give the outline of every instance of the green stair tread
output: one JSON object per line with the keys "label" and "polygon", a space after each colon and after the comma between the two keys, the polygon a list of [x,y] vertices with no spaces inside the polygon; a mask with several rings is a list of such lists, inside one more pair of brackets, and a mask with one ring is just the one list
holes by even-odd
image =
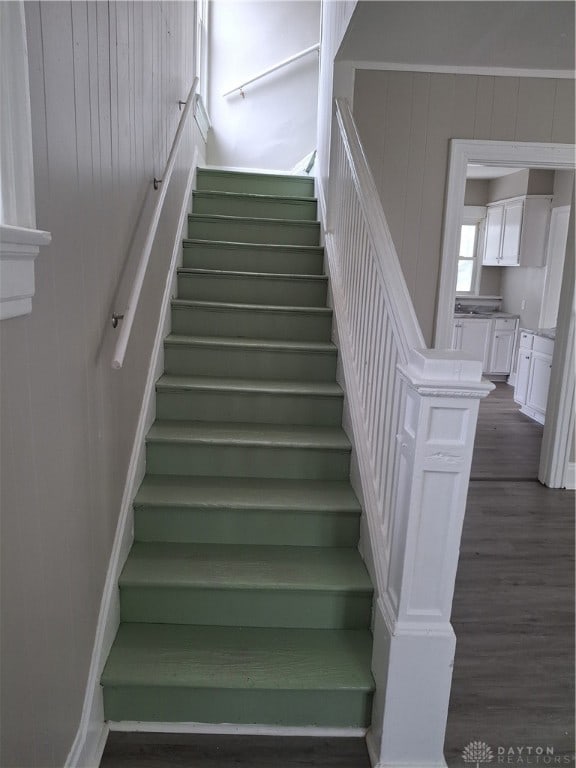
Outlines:
{"label": "green stair tread", "polygon": [[242,279],[254,279],[271,280],[279,282],[286,281],[303,281],[320,282],[324,283],[328,281],[327,275],[292,273],[258,272],[231,270],[222,270],[199,268],[193,268],[181,267],[177,269],[180,276],[193,278],[205,276],[229,278]]}
{"label": "green stair tread", "polygon": [[197,376],[180,376],[163,374],[156,384],[157,391],[176,392],[184,390],[205,391],[225,391],[231,393],[242,393],[313,396],[320,397],[343,397],[343,391],[337,383],[328,382],[249,379],[238,379],[219,377]]}
{"label": "green stair tread", "polygon": [[191,299],[173,299],[171,303],[173,308],[179,309],[194,308],[218,311],[244,311],[281,314],[302,315],[316,315],[322,317],[332,315],[332,309],[327,307],[280,305],[269,305],[234,302],[221,302]]}
{"label": "green stair tread", "polygon": [[[312,228],[319,229],[319,222],[316,220],[276,218],[272,218],[249,216],[235,216],[219,214],[192,213],[188,214],[188,221],[209,220],[218,223],[223,223],[227,222],[234,223],[246,223],[248,222],[265,226],[272,224],[284,225],[297,228]],[[244,244],[242,240],[238,244]]]}
{"label": "green stair tread", "polygon": [[352,547],[308,547],[273,545],[254,545],[135,542],[120,577],[120,586],[189,587],[208,589],[285,591],[358,592],[370,594],[373,590],[366,569],[356,548]]}
{"label": "green stair tread", "polygon": [[[284,252],[303,253],[322,254],[324,250],[323,246],[309,245],[266,243],[249,243],[199,238],[185,238],[183,241],[183,248],[189,247],[201,246],[212,247],[212,246],[225,247],[234,250],[240,250],[244,249],[274,253]],[[316,222],[304,222],[308,224]]]}
{"label": "green stair tread", "polygon": [[280,194],[275,194],[248,192],[222,191],[216,190],[197,190],[193,193],[195,197],[207,197],[215,199],[221,197],[225,199],[230,199],[247,198],[256,201],[270,201],[292,203],[296,203],[300,202],[311,203],[316,202],[316,198],[312,196],[288,196]]}
{"label": "green stair tread", "polygon": [[349,483],[345,481],[290,480],[262,478],[226,478],[146,475],[135,499],[135,507],[162,506],[213,508],[280,510],[289,510],[303,512],[349,512],[355,515],[360,514],[360,505]]}
{"label": "green stair tread", "polygon": [[332,342],[322,342],[287,340],[280,340],[245,338],[204,336],[192,336],[181,334],[169,334],[165,340],[165,345],[179,345],[219,347],[223,349],[230,348],[249,348],[273,351],[323,353],[336,355],[338,350]]}
{"label": "green stair tread", "polygon": [[159,624],[123,623],[119,629],[101,679],[103,686],[135,686],[283,690],[350,690],[373,691],[374,684],[370,669],[372,637],[369,631],[353,629],[333,630],[202,626]]}
{"label": "green stair tread", "polygon": [[146,441],[174,443],[193,443],[211,445],[224,445],[320,449],[351,450],[351,444],[343,430],[337,427],[242,423],[173,421],[157,420],[150,429]]}

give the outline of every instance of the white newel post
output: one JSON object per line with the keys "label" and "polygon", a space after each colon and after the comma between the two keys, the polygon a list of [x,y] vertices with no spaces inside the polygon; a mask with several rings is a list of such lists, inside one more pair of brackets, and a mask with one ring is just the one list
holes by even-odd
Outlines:
{"label": "white newel post", "polygon": [[404,390],[404,409],[397,446],[397,473],[392,513],[392,537],[387,584],[377,603],[375,616],[373,670],[377,683],[372,726],[368,738],[373,764],[380,767],[419,766],[446,766],[443,749],[455,647],[455,638],[450,619],[479,403],[495,387],[482,378],[481,363],[460,352],[423,350],[412,351],[407,364],[398,367]]}

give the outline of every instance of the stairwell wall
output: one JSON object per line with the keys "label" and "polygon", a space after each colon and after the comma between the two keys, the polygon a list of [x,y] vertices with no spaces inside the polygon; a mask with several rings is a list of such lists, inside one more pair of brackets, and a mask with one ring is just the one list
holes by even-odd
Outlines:
{"label": "stairwell wall", "polygon": [[439,274],[449,142],[451,138],[572,143],[574,139],[574,82],[568,79],[430,73],[358,69],[355,74],[354,115],[404,273],[427,344],[432,342]]}
{"label": "stairwell wall", "polygon": [[209,34],[209,109],[213,129],[208,142],[208,162],[213,165],[290,171],[301,160],[315,149],[316,114],[318,89],[318,54],[313,52],[245,88],[245,99],[237,93],[223,98],[223,93],[287,58],[318,43],[320,31],[320,0],[211,0],[210,5]]}
{"label": "stairwell wall", "polygon": [[38,226],[52,231],[52,241],[36,262],[36,294],[31,315],[3,321],[0,327],[1,381],[1,537],[2,765],[51,767],[63,765],[79,726],[101,599],[157,326],[165,281],[189,170],[179,159],[171,183],[124,369],[111,370],[114,337],[110,324],[114,296],[151,182],[163,170],[179,119],[178,99],[185,99],[194,75],[194,2],[101,3],[97,2],[26,2],[26,10]]}

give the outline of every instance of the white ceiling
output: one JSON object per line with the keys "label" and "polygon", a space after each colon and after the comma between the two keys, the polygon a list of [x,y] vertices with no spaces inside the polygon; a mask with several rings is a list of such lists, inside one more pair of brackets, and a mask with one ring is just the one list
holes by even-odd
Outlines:
{"label": "white ceiling", "polygon": [[424,1],[360,0],[338,55],[340,60],[447,66],[563,70],[574,71],[574,4],[570,2],[557,2],[553,0],[508,2]]}

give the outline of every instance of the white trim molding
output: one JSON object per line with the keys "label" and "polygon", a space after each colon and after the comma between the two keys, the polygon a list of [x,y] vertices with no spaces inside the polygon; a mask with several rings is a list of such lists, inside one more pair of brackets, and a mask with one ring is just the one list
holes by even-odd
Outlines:
{"label": "white trim molding", "polygon": [[34,261],[40,250],[40,247],[49,245],[51,241],[51,234],[45,231],[3,224],[0,227],[0,320],[7,319],[30,314],[32,310],[32,299],[35,293]]}
{"label": "white trim molding", "polygon": [[571,70],[537,69],[506,67],[480,66],[468,66],[424,64],[356,60],[351,62],[355,69],[366,70],[381,70],[446,74],[475,75],[510,77],[544,78],[553,79],[575,79],[575,72]]}

